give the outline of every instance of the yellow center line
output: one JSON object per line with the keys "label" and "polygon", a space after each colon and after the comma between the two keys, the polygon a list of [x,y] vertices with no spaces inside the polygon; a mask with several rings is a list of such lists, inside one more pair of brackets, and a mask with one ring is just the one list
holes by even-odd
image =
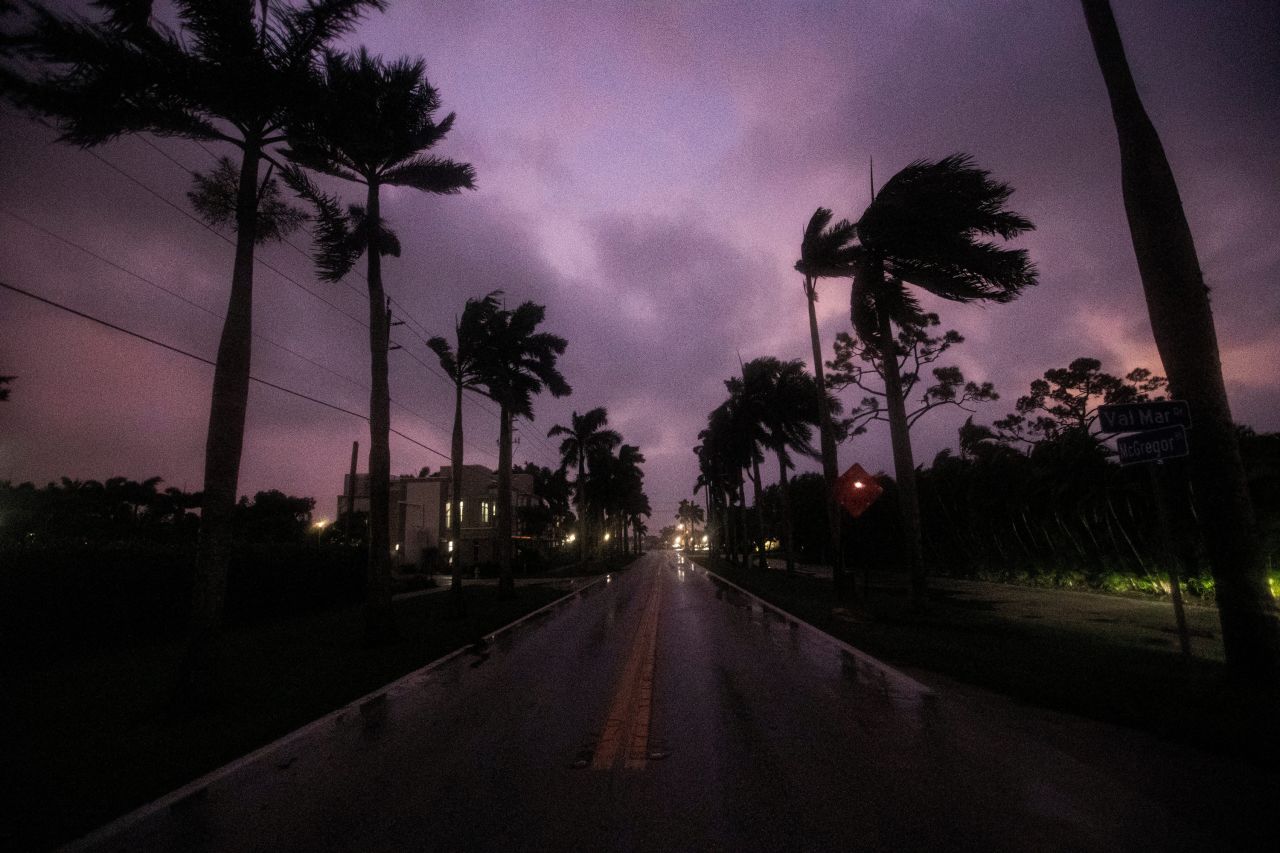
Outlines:
{"label": "yellow center line", "polygon": [[646,766],[651,715],[652,690],[661,594],[661,572],[655,576],[627,661],[614,693],[599,743],[592,761],[592,769],[612,769],[621,757],[625,757],[624,766],[629,769],[642,769]]}

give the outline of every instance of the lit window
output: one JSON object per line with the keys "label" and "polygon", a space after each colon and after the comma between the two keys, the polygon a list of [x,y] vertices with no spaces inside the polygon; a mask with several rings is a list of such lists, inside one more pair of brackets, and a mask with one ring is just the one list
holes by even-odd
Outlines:
{"label": "lit window", "polygon": [[482,501],[481,505],[482,509],[482,519],[485,524],[489,523],[491,519],[491,504],[487,501]]}
{"label": "lit window", "polygon": [[449,554],[454,551],[454,540],[449,540],[447,549]]}

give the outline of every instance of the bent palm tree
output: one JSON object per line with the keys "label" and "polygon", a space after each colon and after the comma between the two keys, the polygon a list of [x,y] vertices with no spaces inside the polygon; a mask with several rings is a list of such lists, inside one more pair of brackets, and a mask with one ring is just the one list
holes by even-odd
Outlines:
{"label": "bent palm tree", "polygon": [[511,550],[512,518],[511,470],[512,462],[512,420],[517,417],[533,420],[532,398],[546,387],[555,397],[567,396],[573,391],[555,365],[567,346],[565,339],[550,333],[536,331],[545,316],[545,307],[526,301],[513,311],[498,311],[487,325],[486,345],[481,348],[481,364],[478,368],[488,395],[500,406],[498,493],[498,538],[500,571],[499,592],[505,596],[514,593]]}
{"label": "bent palm tree", "polygon": [[610,451],[621,443],[622,439],[619,433],[607,428],[608,422],[607,409],[600,407],[579,415],[576,411],[572,412],[569,426],[555,425],[547,432],[547,437],[565,436],[559,447],[562,468],[576,466],[575,500],[582,529],[579,536],[579,562],[585,560],[588,517],[586,504],[587,464],[589,458],[597,452]]}
{"label": "bent palm tree", "polygon": [[220,164],[225,192],[222,207],[201,207],[206,217],[234,225],[235,245],[229,300],[216,357],[205,452],[203,497],[191,623],[176,699],[179,707],[204,703],[211,689],[216,641],[221,622],[231,544],[231,521],[237,495],[250,377],[255,244],[280,233],[259,221],[264,203],[276,195],[269,168],[264,179],[260,169],[272,146],[281,143],[290,108],[309,91],[315,55],[331,40],[347,32],[367,10],[384,8],[384,0],[311,0],[299,6],[282,3],[212,0],[174,0],[179,26],[175,32],[151,23],[151,3],[134,0],[99,0],[107,20],[98,24],[67,18],[35,6],[32,29],[13,38],[15,43],[46,70],[35,79],[7,67],[0,72],[4,89],[26,109],[56,120],[62,140],[90,148],[127,134],[145,133],[229,144],[239,151],[239,167],[224,159]]}
{"label": "bent palm tree", "polygon": [[499,291],[493,291],[481,299],[468,299],[461,317],[456,326],[456,351],[444,337],[432,337],[426,344],[438,357],[441,368],[455,384],[455,408],[451,450],[451,481],[450,500],[452,504],[450,519],[452,549],[450,554],[451,568],[451,595],[458,610],[462,608],[463,596],[461,554],[462,469],[464,456],[464,441],[462,403],[464,390],[482,388],[481,357],[489,335],[488,325],[501,308],[498,301]]}
{"label": "bent palm tree", "polygon": [[365,615],[365,640],[374,645],[396,637],[391,601],[389,522],[389,487],[390,483],[388,358],[390,322],[382,276],[382,255],[400,256],[400,242],[384,222],[380,209],[380,191],[383,186],[402,186],[433,194],[455,194],[475,186],[472,166],[423,154],[444,138],[453,125],[454,113],[437,122],[432,118],[441,105],[437,91],[427,82],[424,60],[404,58],[389,63],[361,49],[351,54],[327,52],[323,60],[321,96],[300,108],[289,129],[290,160],[317,172],[366,185],[366,205],[351,205],[343,215],[334,200],[319,193],[296,170],[291,177],[299,191],[319,207],[318,271],[322,279],[335,281],[346,275],[363,252],[367,260],[371,371],[369,476],[370,480],[370,544]]}
{"label": "bent palm tree", "polygon": [[980,238],[994,236],[1009,239],[1034,228],[1029,220],[1004,208],[1012,190],[1008,185],[991,180],[988,172],[974,167],[967,155],[956,154],[935,162],[919,160],[892,176],[855,224],[858,238],[851,302],[851,319],[858,336],[878,357],[885,382],[886,400],[914,605],[924,607],[927,588],[915,470],[893,326],[908,327],[920,325],[924,314],[905,285],[915,285],[939,297],[958,302],[989,301],[1000,303],[1011,301],[1026,287],[1037,283],[1036,271],[1024,250],[1007,250]]}
{"label": "bent palm tree", "polygon": [[[825,392],[826,386],[816,314],[817,288],[818,279],[824,277],[849,278],[853,273],[857,248],[851,245],[856,235],[856,227],[845,219],[831,226],[833,214],[830,209],[818,208],[806,224],[801,245],[801,256],[794,268],[804,276],[803,284],[807,302],[814,370],[818,388]],[[830,410],[824,406],[821,412],[821,449],[824,479],[827,490],[827,511],[829,534],[829,557],[833,571],[833,587],[838,600],[855,592],[845,581],[841,528],[843,514],[835,498],[836,481],[839,476],[836,433]]]}
{"label": "bent palm tree", "polygon": [[1129,69],[1115,20],[1108,0],[1083,0],[1084,12],[1110,99],[1120,147],[1123,197],[1154,337],[1174,395],[1189,402],[1195,425],[1191,469],[1196,505],[1214,578],[1226,661],[1234,674],[1280,680],[1280,613],[1269,591],[1248,488],[1230,412],[1211,307],[1191,233],[1173,175],[1158,134],[1146,112]]}

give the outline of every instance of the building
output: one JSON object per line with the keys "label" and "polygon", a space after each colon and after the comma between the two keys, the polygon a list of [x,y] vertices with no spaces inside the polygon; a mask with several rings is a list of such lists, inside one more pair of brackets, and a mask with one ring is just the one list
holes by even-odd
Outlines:
{"label": "building", "polygon": [[[484,466],[464,465],[462,469],[461,509],[462,517],[461,543],[450,542],[452,504],[450,500],[452,481],[450,466],[425,476],[404,475],[392,478],[390,485],[390,540],[394,565],[402,566],[420,564],[430,568],[444,568],[448,563],[448,555],[457,551],[463,567],[496,561],[497,507],[497,474]],[[337,497],[337,518],[346,513],[349,500],[354,496],[354,511],[369,512],[369,474],[357,474],[353,485],[351,475],[344,476],[344,493]],[[512,471],[512,498],[516,516],[512,538],[524,537],[519,525],[520,508],[542,503],[533,493],[533,478],[526,472]]]}

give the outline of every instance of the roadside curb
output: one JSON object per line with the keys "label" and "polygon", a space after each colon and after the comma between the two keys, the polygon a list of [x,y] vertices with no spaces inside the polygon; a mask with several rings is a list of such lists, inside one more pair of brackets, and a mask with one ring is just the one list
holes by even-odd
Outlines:
{"label": "roadside curb", "polygon": [[705,572],[718,582],[730,587],[758,602],[764,607],[774,612],[790,623],[802,626],[851,655],[860,663],[879,673],[888,681],[896,683],[901,689],[915,694],[923,701],[930,702],[937,698],[935,691],[896,669],[814,625],[775,605],[703,565]]}
{"label": "roadside curb", "polygon": [[[370,703],[378,701],[465,653],[476,644],[467,644],[312,721],[251,752],[224,765],[151,802],[123,815],[91,832],[58,848],[63,853],[76,853],[101,844],[110,838],[161,811],[199,794],[209,786],[349,713],[358,712]],[[560,607],[604,581],[607,575],[599,575],[551,602],[481,637],[482,641],[486,643],[553,609]]]}

